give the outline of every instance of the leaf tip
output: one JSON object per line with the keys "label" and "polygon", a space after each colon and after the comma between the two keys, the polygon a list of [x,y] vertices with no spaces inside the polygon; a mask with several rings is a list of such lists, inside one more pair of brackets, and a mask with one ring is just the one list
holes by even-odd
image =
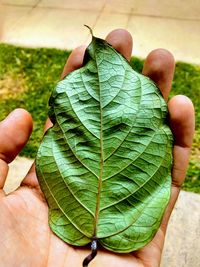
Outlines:
{"label": "leaf tip", "polygon": [[90,33],[92,36],[93,37],[94,36],[93,33],[92,29],[87,25],[85,23],[84,26],[88,28],[90,32]]}

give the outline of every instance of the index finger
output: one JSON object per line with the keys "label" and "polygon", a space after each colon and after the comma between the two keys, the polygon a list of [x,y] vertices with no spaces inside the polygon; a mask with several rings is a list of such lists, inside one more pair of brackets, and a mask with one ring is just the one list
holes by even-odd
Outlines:
{"label": "index finger", "polygon": [[8,170],[8,163],[9,163],[14,160],[15,156],[16,157],[27,142],[31,134],[33,125],[31,116],[26,110],[20,109],[16,109],[8,115],[4,120],[0,122],[0,189],[2,189],[4,185],[7,176]]}
{"label": "index finger", "polygon": [[169,101],[169,112],[170,116],[169,120],[170,126],[174,136],[173,160],[172,177],[172,188],[170,201],[167,208],[162,222],[161,227],[164,232],[166,231],[168,221],[179,194],[182,183],[183,184],[186,174],[188,166],[190,152],[192,144],[195,126],[194,112],[194,108],[192,103],[190,99],[182,95],[178,95],[174,97]]}
{"label": "index finger", "polygon": [[142,70],[143,75],[147,76],[153,80],[159,88],[165,100],[167,101],[168,99],[171,88],[175,67],[175,61],[173,55],[168,51],[164,49],[156,49],[151,52],[147,57],[144,64],[143,71]]}

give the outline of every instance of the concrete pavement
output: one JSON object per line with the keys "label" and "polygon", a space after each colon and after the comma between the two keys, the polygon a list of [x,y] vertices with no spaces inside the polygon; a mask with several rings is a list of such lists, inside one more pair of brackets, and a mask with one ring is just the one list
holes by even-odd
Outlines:
{"label": "concrete pavement", "polygon": [[136,0],[75,0],[71,1],[67,0],[2,0],[0,8],[0,42],[8,43],[25,46],[38,47],[54,47],[64,49],[72,49],[82,44],[88,44],[91,38],[89,32],[83,25],[86,24],[92,27],[96,36],[104,38],[112,29],[119,28],[125,28],[130,31],[134,39],[134,43],[133,54],[140,57],[146,57],[149,52],[154,49],[159,47],[166,48],[174,54],[176,60],[178,60],[200,64],[200,53],[199,49],[200,39],[200,1],[196,0],[187,1],[175,0],[165,0],[161,1],[157,0],[142,0],[144,1]]}
{"label": "concrete pavement", "polygon": [[[86,24],[92,27],[96,36],[104,38],[112,29],[119,28],[125,28],[130,31],[133,36],[134,41],[133,54],[145,58],[150,51],[156,48],[161,47],[167,49],[172,52],[177,60],[195,63],[200,65],[200,53],[199,49],[200,39],[200,0],[190,0],[189,2],[185,0],[142,0],[144,1],[136,0],[72,0],[1,0],[0,9],[0,42],[32,47],[54,47],[64,49],[72,49],[82,44],[88,44],[91,38],[88,30],[82,24]],[[185,192],[181,192],[177,205],[173,212],[172,218],[170,222],[161,265],[163,267],[200,267],[200,247],[199,236],[200,214],[199,210],[200,202],[200,195]],[[6,191],[14,190],[20,183],[20,182],[32,163],[32,161],[22,158],[18,158],[11,164],[9,176],[6,182]]]}

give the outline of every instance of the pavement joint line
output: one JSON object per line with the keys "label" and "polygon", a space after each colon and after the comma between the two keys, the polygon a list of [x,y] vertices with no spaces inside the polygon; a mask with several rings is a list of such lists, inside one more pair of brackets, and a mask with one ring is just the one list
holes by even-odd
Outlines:
{"label": "pavement joint line", "polygon": [[41,1],[42,0],[38,0],[34,6],[32,7],[35,8],[36,8]]}
{"label": "pavement joint line", "polygon": [[163,16],[155,15],[151,15],[136,13],[132,13],[132,16],[145,17],[149,18],[164,19],[179,21],[200,21],[200,19],[186,18],[179,18],[171,16]]}
{"label": "pavement joint line", "polygon": [[27,15],[32,13],[33,10],[36,10],[37,6],[41,1],[42,0],[38,0],[33,6],[30,7],[32,7],[27,13]]}
{"label": "pavement joint line", "polygon": [[[95,27],[97,24],[99,19],[102,14],[104,9],[105,9],[106,3],[105,1],[97,16],[91,28],[94,29],[95,29]],[[90,36],[90,33],[88,33],[86,38],[85,39],[85,44]]]}
{"label": "pavement joint line", "polygon": [[[9,30],[12,29],[10,30],[14,30],[16,26],[16,24],[20,22],[21,20],[27,16],[27,14],[29,14],[32,10],[32,6],[29,5],[28,7],[28,5],[23,7],[28,8],[31,10],[27,11],[27,13],[21,16],[13,23],[11,24],[13,25],[11,25]],[[0,4],[0,6],[6,6],[4,4]],[[20,7],[17,5],[15,6],[15,4],[14,7]],[[0,42],[2,42],[1,39],[0,37]],[[13,6],[10,4],[9,5],[9,6]]]}
{"label": "pavement joint line", "polygon": [[126,22],[126,27],[124,28],[128,28],[128,26],[132,16],[132,12],[134,9],[135,8],[131,8],[131,10],[128,16],[127,23]]}
{"label": "pavement joint line", "polygon": [[[99,9],[91,8],[92,9],[82,8],[80,9],[76,8],[62,7],[56,6],[58,7],[54,6],[38,6],[39,2],[42,2],[41,1],[42,0],[38,0],[40,1],[37,3],[34,5],[28,5],[24,4],[20,5],[14,4],[6,4],[2,3],[1,6],[6,6],[19,8],[23,7],[28,8],[34,7],[38,9],[57,10],[62,10],[77,11],[77,10],[80,11],[94,12],[99,11]],[[120,12],[123,14],[126,14],[122,12]],[[101,9],[100,10],[101,12]]]}
{"label": "pavement joint line", "polygon": [[[132,12],[133,9],[134,11],[134,8],[132,8],[131,7],[131,12],[122,12],[116,11],[114,12],[115,14],[132,16],[139,17],[143,17],[159,19],[165,19],[179,21],[189,21],[200,22],[200,18],[194,18],[196,19],[191,18],[187,18],[181,17],[179,18],[172,16],[153,15],[144,14],[140,13],[136,13]],[[91,12],[94,11],[98,11],[98,9],[91,9],[89,10],[84,8],[80,9],[64,7],[54,6],[38,6],[38,5],[41,1],[42,0],[38,0],[38,2],[34,5],[27,5],[23,4],[21,5],[13,4],[9,4],[3,3],[0,5],[5,6],[11,6],[19,8],[24,7],[29,8],[27,7],[31,7],[34,9],[46,9],[61,10],[78,11],[76,10],[83,11]],[[106,3],[104,3],[103,8],[100,9],[100,12],[102,12],[102,9],[104,9],[106,5]]]}
{"label": "pavement joint line", "polygon": [[21,4],[23,5],[12,4],[6,3],[8,4],[4,3],[1,3],[0,5],[3,6],[7,7],[5,6],[12,7],[21,8],[22,7],[29,8],[33,7],[33,5],[29,5]]}

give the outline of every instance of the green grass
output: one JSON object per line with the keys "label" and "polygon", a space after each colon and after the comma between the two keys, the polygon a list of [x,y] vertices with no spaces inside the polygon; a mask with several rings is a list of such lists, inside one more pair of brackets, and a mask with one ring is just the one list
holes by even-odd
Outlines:
{"label": "green grass", "polygon": [[[48,104],[48,100],[52,90],[58,81],[66,60],[69,56],[69,52],[61,50],[51,49],[38,49],[22,48],[4,44],[0,44],[0,121],[11,111],[15,108],[20,107],[27,109],[32,114],[34,121],[34,130],[31,139],[21,153],[21,155],[34,158],[40,141],[42,136],[43,126],[47,116]],[[200,66],[193,65],[179,62],[176,65],[175,75],[172,88],[172,95],[180,94],[184,94],[191,98],[194,104],[196,113],[196,131],[192,154],[186,180],[183,187],[186,190],[200,193],[200,107]],[[137,71],[141,72],[144,60],[133,57],[131,63]]]}

